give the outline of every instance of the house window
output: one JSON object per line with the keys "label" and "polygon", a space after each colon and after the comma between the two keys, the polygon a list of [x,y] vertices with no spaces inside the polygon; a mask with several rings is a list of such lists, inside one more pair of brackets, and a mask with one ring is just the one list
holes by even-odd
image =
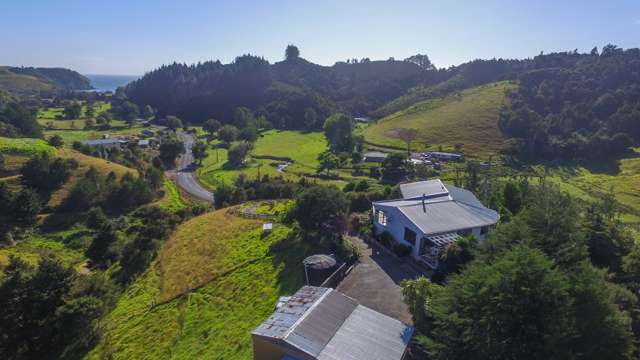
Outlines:
{"label": "house window", "polygon": [[385,212],[381,210],[378,210],[377,222],[381,225],[384,226],[388,225],[387,224],[387,217]]}
{"label": "house window", "polygon": [[487,234],[489,230],[489,226],[485,226],[481,227],[480,233],[481,235],[485,235]]}
{"label": "house window", "polygon": [[410,229],[406,227],[405,226],[404,236],[404,240],[413,245],[414,246],[415,246],[416,238],[416,233]]}

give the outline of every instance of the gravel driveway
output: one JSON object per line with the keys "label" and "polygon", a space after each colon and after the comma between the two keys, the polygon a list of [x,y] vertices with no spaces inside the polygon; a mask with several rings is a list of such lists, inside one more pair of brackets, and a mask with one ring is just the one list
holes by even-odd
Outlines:
{"label": "gravel driveway", "polygon": [[403,279],[413,279],[423,274],[412,266],[385,253],[377,250],[358,238],[350,239],[360,248],[362,255],[358,264],[340,284],[337,290],[357,300],[363,305],[389,316],[400,320],[408,324],[412,323],[411,315],[403,299],[400,283]]}

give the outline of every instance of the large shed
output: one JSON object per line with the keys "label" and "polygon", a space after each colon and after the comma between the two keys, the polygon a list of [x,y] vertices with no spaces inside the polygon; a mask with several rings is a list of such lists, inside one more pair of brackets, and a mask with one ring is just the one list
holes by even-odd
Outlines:
{"label": "large shed", "polygon": [[355,300],[329,288],[304,286],[284,303],[280,305],[272,315],[252,332],[254,360],[279,360],[283,359],[316,360],[400,360],[404,358],[408,345],[413,333],[413,328],[399,321],[361,305]]}

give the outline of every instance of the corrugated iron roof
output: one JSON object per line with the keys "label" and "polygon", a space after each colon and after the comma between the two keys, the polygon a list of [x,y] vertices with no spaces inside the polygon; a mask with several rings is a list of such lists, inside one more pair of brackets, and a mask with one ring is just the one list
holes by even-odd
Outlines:
{"label": "corrugated iron roof", "polygon": [[426,211],[423,210],[422,201],[416,200],[414,204],[400,207],[397,208],[410,220],[421,229],[424,234],[433,234],[451,232],[466,229],[492,225],[498,222],[499,217],[498,213],[488,208],[471,206],[464,203],[451,200],[427,203],[425,207]]}
{"label": "corrugated iron roof", "polygon": [[408,345],[413,333],[413,328],[405,325],[401,322],[359,304],[354,310],[323,350],[318,357],[319,360],[358,360],[362,359],[375,360],[382,360],[401,359]]}
{"label": "corrugated iron roof", "polygon": [[430,180],[415,182],[410,183],[400,184],[400,189],[403,199],[413,199],[420,198],[424,195],[428,197],[441,196],[445,196],[449,194],[449,191],[439,179],[433,179],[435,180]]}
{"label": "corrugated iron roof", "polygon": [[440,179],[405,184],[399,185],[404,199],[374,202],[373,206],[377,208],[393,207],[399,210],[425,234],[436,234],[454,232],[465,229],[493,225],[499,220],[499,215],[496,211],[486,208],[470,191],[453,186],[444,186]]}
{"label": "corrugated iron roof", "polygon": [[251,334],[272,338],[277,342],[281,341],[317,359],[363,360],[368,359],[393,360],[402,358],[413,332],[412,328],[397,320],[360,305],[354,300],[332,289],[308,286],[304,286],[283,305],[276,309],[273,315],[257,328]]}

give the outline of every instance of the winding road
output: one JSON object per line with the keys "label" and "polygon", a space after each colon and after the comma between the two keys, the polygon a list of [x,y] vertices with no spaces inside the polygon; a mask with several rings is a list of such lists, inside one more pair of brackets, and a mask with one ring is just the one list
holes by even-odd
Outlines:
{"label": "winding road", "polygon": [[213,193],[201,186],[195,178],[193,173],[195,170],[195,165],[193,161],[192,148],[195,141],[192,135],[184,132],[180,135],[184,143],[185,152],[180,161],[178,168],[175,172],[176,180],[177,185],[186,192],[196,198],[210,203],[213,202]]}

